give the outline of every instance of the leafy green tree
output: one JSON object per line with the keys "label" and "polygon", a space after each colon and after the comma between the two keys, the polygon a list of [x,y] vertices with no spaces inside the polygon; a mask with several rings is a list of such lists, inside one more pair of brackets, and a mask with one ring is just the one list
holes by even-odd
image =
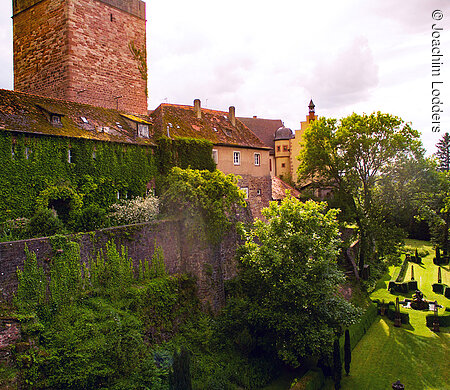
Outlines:
{"label": "leafy green tree", "polygon": [[240,262],[241,266],[239,287],[234,298],[230,299],[224,314],[233,330],[238,333],[247,326],[250,331],[251,338],[257,341],[257,347],[293,366],[298,366],[304,357],[310,356],[331,355],[335,330],[350,324],[356,319],[358,311],[338,293],[338,286],[344,282],[344,276],[335,263],[340,244],[337,216],[338,210],[326,210],[326,204],[310,201],[303,203],[292,197],[287,197],[279,204],[273,202],[261,212],[268,222],[258,220],[249,228],[241,227],[245,242],[241,250]]}
{"label": "leafy green tree", "polygon": [[446,132],[436,145],[437,151],[435,154],[437,157],[439,161],[439,169],[442,171],[448,172],[450,169],[450,134]]}
{"label": "leafy green tree", "polygon": [[170,390],[190,390],[192,389],[190,369],[190,360],[189,351],[183,347],[180,352],[175,352],[173,361],[172,370],[169,376],[169,386]]}
{"label": "leafy green tree", "polygon": [[377,183],[386,173],[386,169],[401,156],[409,156],[414,158],[423,154],[419,138],[419,133],[413,129],[399,118],[391,115],[378,113],[360,115],[354,114],[340,120],[321,118],[311,124],[304,134],[304,143],[300,155],[299,178],[323,186],[332,187],[336,193],[344,193],[348,195],[349,206],[353,211],[355,220],[359,228],[361,245],[359,267],[361,272],[366,261],[370,259],[371,253],[383,252],[382,245],[383,240],[376,237],[383,234],[388,228],[384,223],[383,215],[380,215],[374,194]]}

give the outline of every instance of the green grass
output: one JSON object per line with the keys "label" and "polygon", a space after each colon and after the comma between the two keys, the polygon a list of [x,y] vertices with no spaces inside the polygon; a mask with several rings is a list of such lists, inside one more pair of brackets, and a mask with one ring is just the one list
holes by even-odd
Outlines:
{"label": "green grass", "polygon": [[[406,390],[439,389],[450,389],[450,328],[441,328],[441,333],[435,333],[426,327],[425,316],[431,312],[402,309],[408,312],[410,317],[410,324],[396,329],[390,320],[385,317],[379,317],[365,335],[352,352],[352,359],[350,376],[342,378],[342,390],[357,389],[383,390],[391,388],[392,383],[399,379],[405,386]],[[442,295],[433,293],[431,284],[437,282],[437,267],[431,262],[434,255],[431,245],[422,241],[408,240],[407,245],[413,248],[417,247],[419,251],[427,250],[430,254],[424,258],[422,265],[413,264],[415,278],[418,282],[418,286],[427,300],[436,300],[445,307],[439,310],[439,314],[443,313],[446,307],[450,307],[450,301]],[[389,272],[377,285],[375,290],[371,295],[372,299],[383,299],[387,302],[394,301],[397,295],[401,300],[406,297],[411,297],[412,293],[405,296],[399,294],[390,294],[386,287],[394,275],[398,274],[399,267],[390,267]],[[449,267],[442,267],[442,275],[443,283],[450,284]],[[404,280],[410,280],[411,274],[411,262]]]}

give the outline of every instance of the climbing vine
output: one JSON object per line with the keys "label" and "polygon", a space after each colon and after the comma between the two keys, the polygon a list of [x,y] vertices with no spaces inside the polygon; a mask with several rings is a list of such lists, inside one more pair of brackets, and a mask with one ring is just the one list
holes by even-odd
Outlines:
{"label": "climbing vine", "polygon": [[129,44],[129,48],[135,60],[137,61],[138,65],[138,69],[141,75],[141,77],[145,82],[145,93],[148,98],[148,90],[147,86],[148,76],[147,55],[146,46],[144,45],[142,49],[137,48],[132,40]]}

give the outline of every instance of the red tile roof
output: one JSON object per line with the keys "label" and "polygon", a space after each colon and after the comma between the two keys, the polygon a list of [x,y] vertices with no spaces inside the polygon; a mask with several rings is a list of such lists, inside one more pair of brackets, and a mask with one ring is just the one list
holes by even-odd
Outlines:
{"label": "red tile roof", "polygon": [[284,199],[286,196],[286,190],[289,190],[291,193],[291,195],[297,198],[300,196],[300,192],[283,181],[279,178],[273,175],[272,180],[272,199],[277,201],[280,200]]}
{"label": "red tile roof", "polygon": [[[95,140],[150,145],[154,144],[152,138],[136,137],[136,129],[132,127],[136,122],[148,123],[150,137],[153,133],[151,118],[147,117],[130,117],[119,111],[51,98],[19,92],[0,89],[0,131],[12,131],[46,135],[62,136],[91,139]],[[55,126],[49,120],[50,114],[55,114],[61,117],[61,125]]]}
{"label": "red tile roof", "polygon": [[283,126],[283,122],[279,119],[273,119],[249,118],[239,117],[239,120],[243,122],[245,125],[263,141],[265,145],[273,149],[274,151],[274,137],[276,130]]}
{"label": "red tile roof", "polygon": [[254,148],[268,149],[266,145],[246,126],[240,120],[236,118],[236,126],[233,126],[229,118],[229,113],[227,112],[201,108],[201,119],[197,118],[196,114],[192,106],[169,104],[162,104],[150,115],[154,124],[155,137],[161,136],[202,138],[208,140],[217,145],[229,145]]}

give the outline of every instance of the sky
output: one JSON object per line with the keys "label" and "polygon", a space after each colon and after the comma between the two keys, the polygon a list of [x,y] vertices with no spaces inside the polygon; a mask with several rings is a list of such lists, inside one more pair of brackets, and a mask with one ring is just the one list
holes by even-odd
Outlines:
{"label": "sky", "polygon": [[[379,111],[399,116],[422,134],[422,140],[429,154],[435,153],[435,145],[445,132],[450,132],[450,0],[277,0],[214,0],[147,0],[147,42],[149,77],[149,108],[153,109],[163,102],[192,105],[195,98],[201,99],[203,107],[226,111],[230,105],[235,106],[237,116],[283,120],[286,126],[296,131],[307,114],[310,98],[315,102],[317,115],[340,119],[353,113],[368,114]],[[11,0],[0,0],[0,88],[13,89]],[[440,132],[433,132],[433,127],[439,127]]]}

